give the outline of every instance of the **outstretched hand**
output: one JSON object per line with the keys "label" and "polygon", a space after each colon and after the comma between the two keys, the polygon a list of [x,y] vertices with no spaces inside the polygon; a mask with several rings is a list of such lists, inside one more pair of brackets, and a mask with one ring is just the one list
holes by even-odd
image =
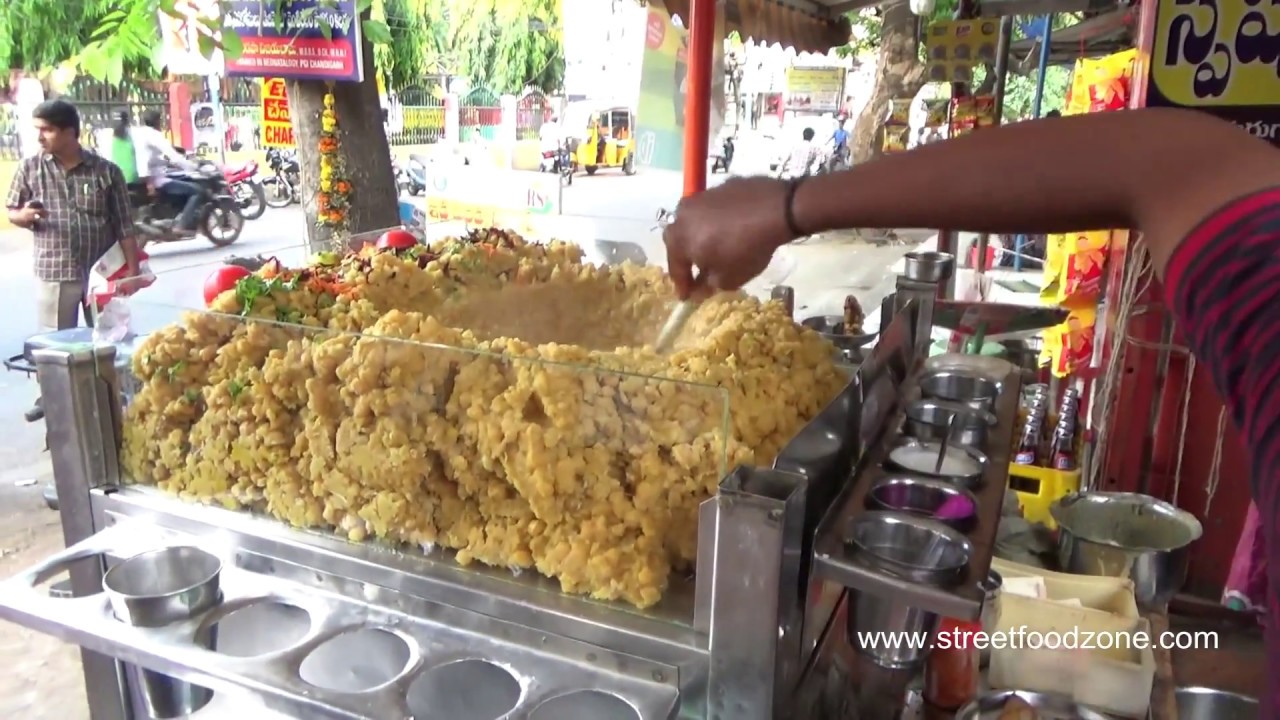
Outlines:
{"label": "outstretched hand", "polygon": [[705,296],[718,291],[736,290],[766,270],[775,249],[794,239],[786,221],[786,207],[789,185],[783,181],[760,177],[731,179],[719,186],[682,200],[676,209],[674,221],[665,228],[663,237],[668,257],[668,270],[680,299]]}

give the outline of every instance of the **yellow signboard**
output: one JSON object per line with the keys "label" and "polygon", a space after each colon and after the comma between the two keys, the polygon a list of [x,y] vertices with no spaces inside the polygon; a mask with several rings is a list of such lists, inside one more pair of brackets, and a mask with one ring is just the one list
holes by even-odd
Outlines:
{"label": "yellow signboard", "polygon": [[1149,63],[1148,105],[1200,108],[1235,122],[1261,137],[1280,142],[1280,4],[1254,2],[1250,0],[1200,0],[1194,4],[1176,0],[1158,0],[1154,36]]}
{"label": "yellow signboard", "polygon": [[295,146],[287,93],[284,80],[279,78],[263,78],[261,84],[262,126],[261,143],[264,148],[290,148]]}
{"label": "yellow signboard", "polygon": [[998,29],[998,21],[990,18],[968,20],[934,22],[928,26],[925,39],[925,51],[927,60],[926,77],[930,82],[971,82],[973,68],[979,64],[994,64],[995,60]]}
{"label": "yellow signboard", "polygon": [[846,71],[842,68],[826,67],[787,67],[786,75],[787,108],[791,110],[814,112],[834,112],[839,109]]}

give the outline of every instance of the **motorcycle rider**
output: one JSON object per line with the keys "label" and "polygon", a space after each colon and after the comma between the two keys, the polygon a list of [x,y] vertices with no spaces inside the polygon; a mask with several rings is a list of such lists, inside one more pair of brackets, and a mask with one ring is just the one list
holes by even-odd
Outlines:
{"label": "motorcycle rider", "polygon": [[552,115],[547,121],[543,123],[539,130],[540,148],[542,153],[552,153],[554,169],[558,171],[560,162],[559,151],[564,140],[560,124],[556,115]]}
{"label": "motorcycle rider", "polygon": [[131,133],[136,149],[139,174],[147,179],[149,189],[169,201],[185,203],[178,222],[178,228],[183,234],[194,235],[196,230],[197,214],[202,192],[195,184],[167,176],[172,165],[190,172],[196,171],[196,166],[179,153],[163,134],[161,114],[155,110],[147,110],[142,117],[143,125],[132,129]]}
{"label": "motorcycle rider", "polygon": [[130,135],[131,120],[128,111],[122,111],[117,114],[115,122],[112,127],[111,154],[112,161],[119,167],[124,177],[126,184],[137,182],[139,178],[137,164],[136,150]]}
{"label": "motorcycle rider", "polygon": [[832,158],[833,164],[847,164],[849,157],[849,150],[848,143],[850,135],[847,126],[848,116],[842,111],[837,117],[837,124],[832,136],[831,141],[833,148]]}

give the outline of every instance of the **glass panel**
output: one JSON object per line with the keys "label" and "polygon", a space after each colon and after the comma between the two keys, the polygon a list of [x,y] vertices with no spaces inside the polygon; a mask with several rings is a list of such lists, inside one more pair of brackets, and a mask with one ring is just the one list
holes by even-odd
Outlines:
{"label": "glass panel", "polygon": [[[784,443],[835,394],[843,381],[819,335],[801,331],[777,308],[737,295],[708,303],[694,316],[673,353],[658,356],[651,347],[674,302],[665,278],[658,267],[583,265],[577,244],[532,244],[500,231],[480,231],[406,250],[317,257],[301,272],[272,261],[203,308],[200,290],[213,272],[233,273],[217,262],[161,274],[155,285],[130,299],[130,329],[143,337],[122,342],[118,366],[126,390],[121,463],[129,482],[155,486],[191,501],[268,514],[298,527],[337,531],[353,540],[455,550],[457,562],[536,570],[559,580],[564,590],[648,607],[660,598],[673,571],[690,570],[696,555],[696,509],[734,464],[770,461]],[[274,257],[305,258],[300,247],[281,247]]]}

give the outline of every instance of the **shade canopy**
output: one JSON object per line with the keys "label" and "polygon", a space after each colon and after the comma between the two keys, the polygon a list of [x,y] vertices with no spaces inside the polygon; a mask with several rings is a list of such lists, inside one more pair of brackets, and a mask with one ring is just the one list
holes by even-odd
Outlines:
{"label": "shade canopy", "polygon": [[[875,4],[875,0],[868,2],[860,0],[724,0],[726,32],[737,31],[741,37],[766,45],[777,43],[800,52],[826,53],[833,48],[847,44],[851,36],[850,22],[842,15],[847,11]],[[689,18],[690,0],[664,0],[664,5],[674,17]]]}

